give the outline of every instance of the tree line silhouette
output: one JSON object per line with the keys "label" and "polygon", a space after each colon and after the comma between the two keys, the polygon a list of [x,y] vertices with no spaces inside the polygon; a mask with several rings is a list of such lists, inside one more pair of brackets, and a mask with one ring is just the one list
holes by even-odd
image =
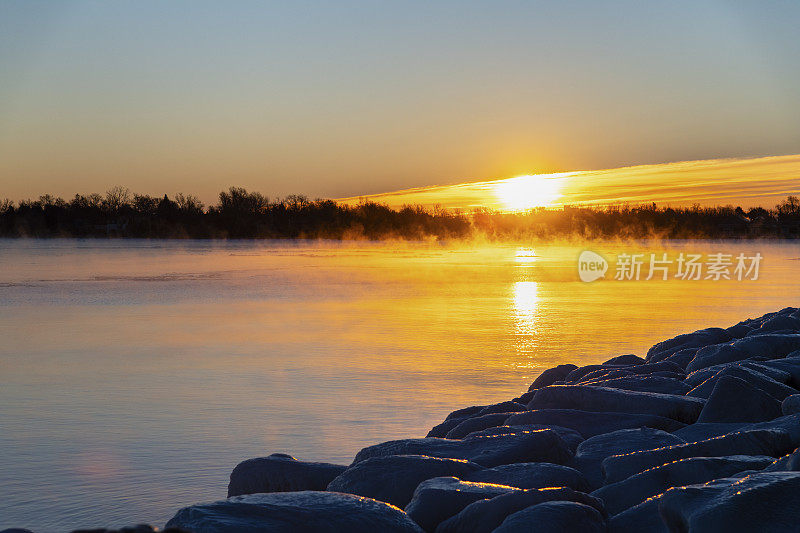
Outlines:
{"label": "tree line silhouette", "polygon": [[312,200],[296,194],[274,202],[260,193],[234,187],[220,193],[218,203],[207,208],[193,195],[176,194],[173,198],[134,194],[122,187],[115,187],[104,194],[77,195],[69,201],[49,195],[16,203],[0,199],[0,237],[114,237],[137,238],[253,238],[388,239],[424,240],[431,239],[463,239],[479,236],[493,240],[576,237],[589,239],[602,238],[719,238],[800,237],[800,200],[792,195],[772,209],[757,207],[746,210],[731,206],[702,207],[698,205],[674,208],[655,205],[567,206],[535,209],[513,213],[482,209],[468,212],[408,205],[398,209],[368,201],[353,205],[340,204],[330,200]]}

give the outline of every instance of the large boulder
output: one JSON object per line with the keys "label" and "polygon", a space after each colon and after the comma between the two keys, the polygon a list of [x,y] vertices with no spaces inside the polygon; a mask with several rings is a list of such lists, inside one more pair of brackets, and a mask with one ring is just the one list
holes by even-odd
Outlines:
{"label": "large boulder", "polygon": [[345,531],[352,533],[372,533],[378,531],[390,533],[421,533],[422,529],[401,510],[389,504],[372,499],[346,494],[312,491],[301,491],[238,496],[212,503],[195,505],[182,509],[167,523],[165,527],[178,527],[197,533],[338,533]]}
{"label": "large boulder", "polygon": [[724,377],[732,377],[740,379],[746,382],[751,386],[756,387],[771,395],[779,401],[790,395],[798,392],[796,389],[779,382],[758,371],[751,367],[740,364],[733,364],[725,367],[686,393],[689,396],[706,399],[709,398],[718,380]]}
{"label": "large boulder", "polygon": [[308,462],[302,462],[289,455],[283,454],[273,454],[267,457],[248,459],[238,464],[231,473],[228,488],[228,497],[246,494],[275,492],[314,491],[324,491],[331,480],[343,472],[347,467],[328,463]]}
{"label": "large boulder", "polygon": [[508,418],[516,412],[509,412],[505,413],[495,413],[476,416],[468,418],[446,433],[445,438],[452,439],[460,439],[474,432],[503,425]]}
{"label": "large boulder", "polygon": [[604,478],[601,464],[608,456],[621,455],[643,450],[650,450],[678,444],[685,444],[684,440],[672,434],[663,431],[650,428],[637,428],[621,430],[595,436],[582,442],[577,449],[575,459],[575,467],[582,472],[594,490],[604,484]]}
{"label": "large boulder", "polygon": [[448,414],[444,421],[431,429],[425,437],[436,437],[443,438],[452,429],[465,420],[477,414],[488,406],[470,406],[468,407],[459,409]]}
{"label": "large boulder", "polygon": [[660,516],[658,509],[658,504],[661,496],[658,495],[611,517],[608,521],[608,533],[670,533]]}
{"label": "large boulder", "polygon": [[553,385],[538,390],[528,407],[533,410],[542,409],[572,409],[596,412],[612,412],[634,414],[646,414],[668,418],[687,423],[695,422],[701,411],[705,402],[699,399],[682,396],[652,393],[627,391],[600,387],[565,385]]}
{"label": "large boulder", "polygon": [[649,427],[670,432],[677,430],[686,425],[673,419],[649,414],[636,414],[612,412],[595,412],[583,410],[567,409],[539,409],[513,415],[505,423],[511,426],[516,425],[538,424],[565,427],[577,431],[585,438],[617,430],[644,427]]}
{"label": "large boulder", "polygon": [[730,376],[724,376],[718,379],[708,400],[697,421],[701,423],[726,422],[760,422],[774,419],[782,415],[780,402],[772,396],[741,379]]}
{"label": "large boulder", "polygon": [[595,386],[641,392],[651,392],[663,394],[680,395],[685,395],[691,388],[679,379],[648,375],[650,376],[631,375],[629,376],[612,378],[610,379],[599,378],[595,380],[582,382],[583,385],[590,386]]}
{"label": "large boulder", "polygon": [[733,455],[761,455],[773,457],[779,457],[793,450],[790,435],[784,431],[769,429],[759,429],[738,432],[702,441],[608,457],[603,461],[602,466],[607,483],[615,483],[645,470],[678,460],[693,457],[719,457]]}
{"label": "large boulder", "polygon": [[800,472],[760,472],[741,478],[722,478],[706,484],[672,488],[664,493],[659,502],[659,511],[669,531],[689,531],[696,533],[743,531],[797,532],[800,519]]}
{"label": "large boulder", "polygon": [[444,521],[438,527],[435,533],[489,533],[496,530],[508,516],[529,507],[552,501],[568,501],[580,503],[591,506],[605,517],[605,512],[602,501],[584,493],[565,488],[551,488],[549,489],[534,489],[507,493],[487,500],[479,500],[469,505],[456,515]]}
{"label": "large boulder", "polygon": [[463,479],[470,481],[485,483],[492,483],[526,489],[553,487],[565,487],[584,492],[588,491],[589,486],[583,474],[574,468],[548,463],[515,463],[517,464],[504,465],[471,473]]}
{"label": "large boulder", "polygon": [[564,380],[564,379],[569,373],[578,368],[575,364],[563,364],[543,371],[534,381],[527,390],[532,391],[539,388],[550,385],[556,382]]}
{"label": "large boulder", "polygon": [[462,478],[483,468],[478,465],[462,460],[430,457],[415,455],[399,455],[397,456],[373,457],[355,464],[331,481],[326,490],[364,496],[387,502],[402,508],[409,503],[417,486],[425,480],[437,477],[452,476]]}
{"label": "large boulder", "polygon": [[503,485],[462,481],[454,477],[441,477],[427,480],[418,485],[409,504],[405,508],[405,512],[419,525],[427,532],[433,532],[442,521],[456,514],[468,505],[478,500],[487,499],[519,489]]}
{"label": "large boulder", "polygon": [[575,502],[561,501],[553,501],[529,507],[508,516],[500,526],[493,533],[562,533],[572,531],[586,533],[606,533],[606,524],[604,518],[597,510],[590,506]]}
{"label": "large boulder", "polygon": [[800,349],[800,334],[764,334],[745,337],[728,344],[720,344],[700,349],[687,367],[687,371],[693,371],[721,363],[739,361],[756,357],[776,358],[783,357],[796,350]]}
{"label": "large boulder", "polygon": [[686,334],[679,335],[671,339],[660,342],[649,349],[646,358],[647,363],[660,361],[681,350],[692,348],[701,348],[709,345],[722,343],[732,339],[731,334],[724,329],[713,327]]}
{"label": "large boulder", "polygon": [[557,432],[550,430],[539,430],[527,432],[487,436],[474,436],[459,440],[432,438],[395,440],[364,448],[355,457],[354,464],[369,458],[396,455],[423,455],[442,458],[463,459],[488,467],[520,462],[549,462],[564,465],[572,460],[572,452]]}
{"label": "large boulder", "polygon": [[546,429],[552,430],[559,434],[572,452],[573,452],[584,439],[576,430],[554,425],[532,424],[525,424],[523,425],[502,425],[470,433],[465,437],[514,434],[539,430]]}
{"label": "large boulder", "polygon": [[788,378],[783,382],[785,383],[799,390],[800,390],[800,350],[787,355],[785,359],[776,359],[759,362],[762,366],[788,374]]}
{"label": "large boulder", "polygon": [[[750,360],[719,364],[704,368],[693,372],[684,379],[685,383],[693,388],[699,385],[722,370],[731,369],[744,369],[754,373],[742,379],[748,380],[760,377],[767,377],[777,382],[784,384],[790,383],[791,375],[789,372],[767,365],[768,361],[755,362]],[[732,374],[739,378],[743,375]]]}
{"label": "large boulder", "polygon": [[627,366],[640,365],[645,363],[644,359],[634,354],[626,354],[614,357],[601,364],[606,365],[618,365]]}
{"label": "large boulder", "polygon": [[787,397],[782,401],[781,406],[781,410],[783,415],[790,415],[800,413],[800,394],[794,394]]}
{"label": "large boulder", "polygon": [[770,465],[774,459],[764,456],[727,456],[725,457],[698,457],[683,459],[644,471],[624,480],[604,486],[593,492],[592,495],[602,499],[609,514],[614,515],[639,504],[648,498],[662,493],[672,487],[702,483],[718,478],[730,476],[748,470],[760,470]]}

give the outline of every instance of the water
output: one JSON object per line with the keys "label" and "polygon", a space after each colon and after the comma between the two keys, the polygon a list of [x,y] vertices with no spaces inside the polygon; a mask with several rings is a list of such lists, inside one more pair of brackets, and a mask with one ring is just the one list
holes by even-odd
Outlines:
{"label": "water", "polygon": [[[521,393],[541,370],[562,362],[595,363],[623,353],[643,354],[653,342],[710,325],[728,326],[742,319],[800,303],[800,246],[785,242],[641,243],[643,251],[666,249],[672,258],[682,251],[761,254],[765,257],[757,281],[578,281],[576,260],[586,245],[460,245],[376,243],[20,240],[0,242],[0,528],[15,526],[46,533],[81,527],[120,526],[146,521],[161,526],[182,505],[225,498],[229,471],[242,459],[283,451],[302,459],[348,463],[362,446],[389,439],[423,435],[454,408],[507,400]],[[591,244],[590,248],[611,258],[639,247],[622,243]]]}

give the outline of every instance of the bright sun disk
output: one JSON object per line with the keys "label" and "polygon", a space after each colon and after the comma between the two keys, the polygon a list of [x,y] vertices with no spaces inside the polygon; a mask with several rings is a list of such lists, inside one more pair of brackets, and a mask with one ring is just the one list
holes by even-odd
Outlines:
{"label": "bright sun disk", "polygon": [[494,186],[494,193],[504,209],[514,211],[521,211],[530,209],[535,207],[552,205],[561,195],[561,190],[563,183],[563,178],[569,173],[556,173],[554,174],[547,174],[525,175],[498,181]]}

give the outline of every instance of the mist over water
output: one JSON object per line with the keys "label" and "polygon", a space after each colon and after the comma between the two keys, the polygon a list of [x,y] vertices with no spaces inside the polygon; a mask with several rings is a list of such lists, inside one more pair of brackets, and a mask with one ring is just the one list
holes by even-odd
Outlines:
{"label": "mist over water", "polygon": [[[643,355],[651,344],[678,334],[709,326],[725,326],[800,302],[796,273],[800,264],[800,246],[780,241],[668,241],[656,243],[438,244],[262,241],[0,240],[0,395],[0,528],[16,526],[47,533],[81,527],[120,526],[146,521],[161,526],[182,505],[225,498],[229,471],[242,459],[283,451],[302,459],[349,463],[360,447],[395,438],[422,436],[454,408],[507,400],[520,394],[540,371],[560,363],[590,364],[624,353]],[[619,253],[741,253],[763,255],[759,280],[643,280],[616,282],[612,266],[605,279],[583,284],[577,274],[577,256],[587,248],[611,259]]]}

